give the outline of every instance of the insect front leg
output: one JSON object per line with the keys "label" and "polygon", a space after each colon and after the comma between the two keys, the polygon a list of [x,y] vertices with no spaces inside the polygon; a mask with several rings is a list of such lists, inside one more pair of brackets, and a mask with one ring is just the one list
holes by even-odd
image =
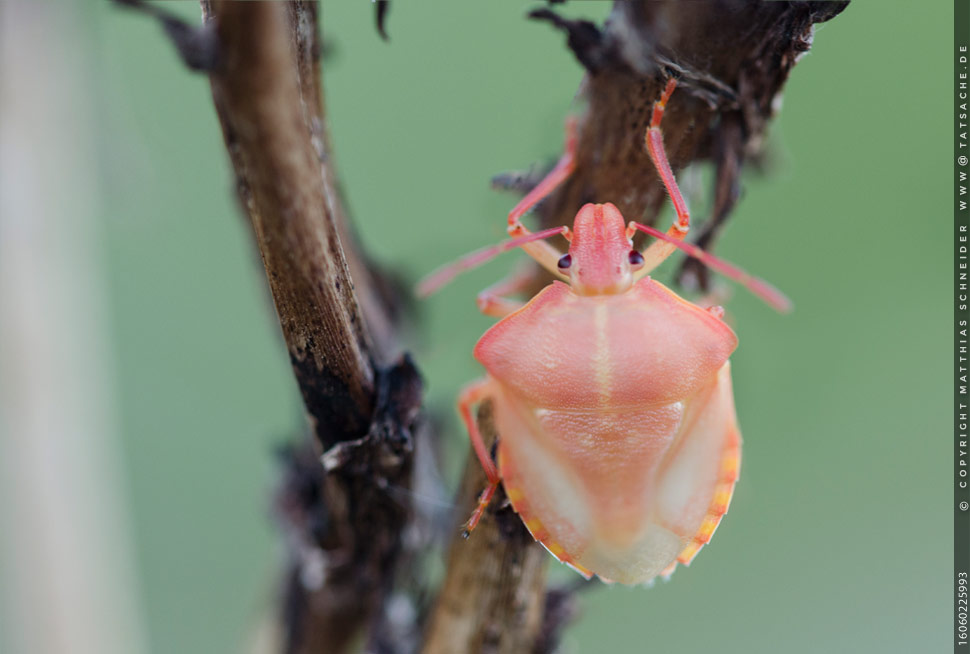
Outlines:
{"label": "insect front leg", "polygon": [[[510,236],[515,237],[532,234],[521,222],[521,218],[537,204],[549,195],[567,179],[575,170],[577,139],[575,118],[568,118],[565,128],[566,135],[563,154],[555,166],[508,214],[508,232]],[[536,242],[523,245],[522,248],[543,267],[561,279],[567,279],[559,269],[557,265],[562,253],[546,242]]]}
{"label": "insect front leg", "polygon": [[501,480],[500,474],[482,437],[471,411],[472,407],[480,403],[490,396],[492,389],[490,380],[483,379],[466,386],[459,396],[457,404],[459,413],[466,427],[473,448],[484,470],[488,484],[481,494],[476,507],[464,528],[463,535],[467,538],[479,522],[492,498]]}
{"label": "insect front leg", "polygon": [[[666,235],[681,242],[686,236],[690,228],[690,214],[672,171],[663,143],[663,135],[660,126],[667,103],[677,85],[676,78],[669,79],[659,100],[654,103],[651,122],[646,132],[645,142],[649,154],[672,201],[677,216]],[[634,279],[637,280],[645,276],[672,254],[676,247],[669,242],[655,241],[643,252],[644,266],[634,273]]]}

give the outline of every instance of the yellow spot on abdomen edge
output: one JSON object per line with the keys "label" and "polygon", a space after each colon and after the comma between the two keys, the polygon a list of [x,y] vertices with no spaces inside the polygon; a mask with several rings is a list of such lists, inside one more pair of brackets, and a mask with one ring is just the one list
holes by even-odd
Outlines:
{"label": "yellow spot on abdomen edge", "polygon": [[533,538],[537,541],[558,560],[571,568],[588,579],[592,578],[593,573],[577,563],[560,544],[552,540],[551,535],[539,519],[531,515],[528,504],[524,499],[521,489],[506,485],[505,490],[507,496]]}

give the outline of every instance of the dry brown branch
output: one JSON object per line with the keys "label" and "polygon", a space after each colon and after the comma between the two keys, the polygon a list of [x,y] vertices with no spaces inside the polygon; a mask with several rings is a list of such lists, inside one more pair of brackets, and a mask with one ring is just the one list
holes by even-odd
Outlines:
{"label": "dry brown branch", "polygon": [[[453,652],[488,652],[498,654],[513,654],[532,651],[539,638],[543,622],[547,552],[532,539],[509,506],[499,511],[487,513],[469,539],[458,538],[453,541],[449,552],[447,575],[441,590],[425,637],[424,654],[449,654]],[[461,515],[469,516],[487,480],[478,459],[472,456],[467,461],[459,494]],[[491,405],[486,403],[479,410],[478,421],[485,443],[490,447],[497,437],[492,418]],[[502,507],[505,494],[499,494],[493,505]]]}
{"label": "dry brown branch", "polygon": [[370,340],[351,280],[347,259],[337,231],[333,200],[323,182],[320,158],[309,137],[305,115],[315,98],[304,101],[285,4],[213,2],[209,19],[216,21],[220,63],[211,76],[213,96],[235,172],[240,199],[251,219],[284,335],[304,398],[323,446],[328,447],[352,434],[365,434],[374,408],[375,371],[370,353]]}
{"label": "dry brown branch", "polygon": [[[410,358],[399,359],[396,319],[400,311],[390,283],[357,247],[339,195],[326,125],[319,63],[320,45],[316,2],[202,2],[205,24],[194,28],[162,7],[139,0],[116,0],[158,18],[188,68],[210,73],[213,97],[234,171],[239,199],[250,220],[316,442],[285,453],[286,475],[276,499],[277,514],[289,545],[290,561],[283,612],[283,649],[288,652],[344,651],[363,638],[362,630],[380,616],[403,551],[401,535],[411,511],[407,494],[413,458],[412,430],[420,402],[421,382]],[[388,631],[380,621],[371,635]]]}
{"label": "dry brown branch", "polygon": [[420,383],[409,359],[389,369],[382,366],[393,348],[389,315],[364,261],[353,247],[336,186],[324,120],[319,75],[316,6],[310,2],[205,2],[206,21],[214,26],[218,54],[211,76],[213,98],[236,175],[238,194],[251,220],[292,363],[323,458],[324,470],[311,505],[283,501],[281,508],[295,555],[288,592],[286,652],[344,652],[379,610],[392,574],[409,508],[383,489],[408,487],[412,450],[410,431],[420,400]]}
{"label": "dry brown branch", "polygon": [[338,178],[326,117],[320,58],[321,48],[317,3],[310,0],[289,0],[286,5],[291,37],[296,49],[296,64],[299,77],[304,122],[312,145],[319,160],[324,187],[339,240],[345,255],[359,305],[372,342],[371,352],[377,361],[387,363],[400,353],[400,343],[395,329],[401,309],[401,296],[392,289],[388,280],[375,263],[367,258],[365,252],[359,247],[339,191]]}

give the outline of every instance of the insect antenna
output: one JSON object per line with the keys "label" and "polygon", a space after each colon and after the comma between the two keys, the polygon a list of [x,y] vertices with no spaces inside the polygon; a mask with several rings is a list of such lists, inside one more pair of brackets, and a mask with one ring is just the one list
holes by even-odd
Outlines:
{"label": "insect antenna", "polygon": [[712,269],[729,278],[739,283],[781,313],[788,313],[794,308],[790,299],[769,283],[703,250],[696,245],[678,240],[654,228],[635,222],[629,224],[637,229],[668,243],[683,251],[688,255],[697,259]]}
{"label": "insect antenna", "polygon": [[442,266],[424,278],[418,285],[416,291],[420,297],[425,297],[435,292],[448,283],[460,273],[483,264],[502,253],[519,247],[527,243],[548,238],[557,235],[564,235],[569,232],[567,227],[563,226],[532,233],[472,252],[449,264]]}

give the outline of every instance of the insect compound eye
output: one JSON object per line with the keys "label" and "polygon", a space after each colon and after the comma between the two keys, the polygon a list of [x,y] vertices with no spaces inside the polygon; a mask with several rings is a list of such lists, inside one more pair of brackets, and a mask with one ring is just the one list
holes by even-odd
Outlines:
{"label": "insect compound eye", "polygon": [[571,255],[567,253],[560,258],[558,262],[558,268],[561,270],[565,270],[570,268],[572,262]]}
{"label": "insect compound eye", "polygon": [[644,264],[644,257],[639,251],[635,250],[631,250],[629,254],[629,262],[632,267],[638,268]]}

